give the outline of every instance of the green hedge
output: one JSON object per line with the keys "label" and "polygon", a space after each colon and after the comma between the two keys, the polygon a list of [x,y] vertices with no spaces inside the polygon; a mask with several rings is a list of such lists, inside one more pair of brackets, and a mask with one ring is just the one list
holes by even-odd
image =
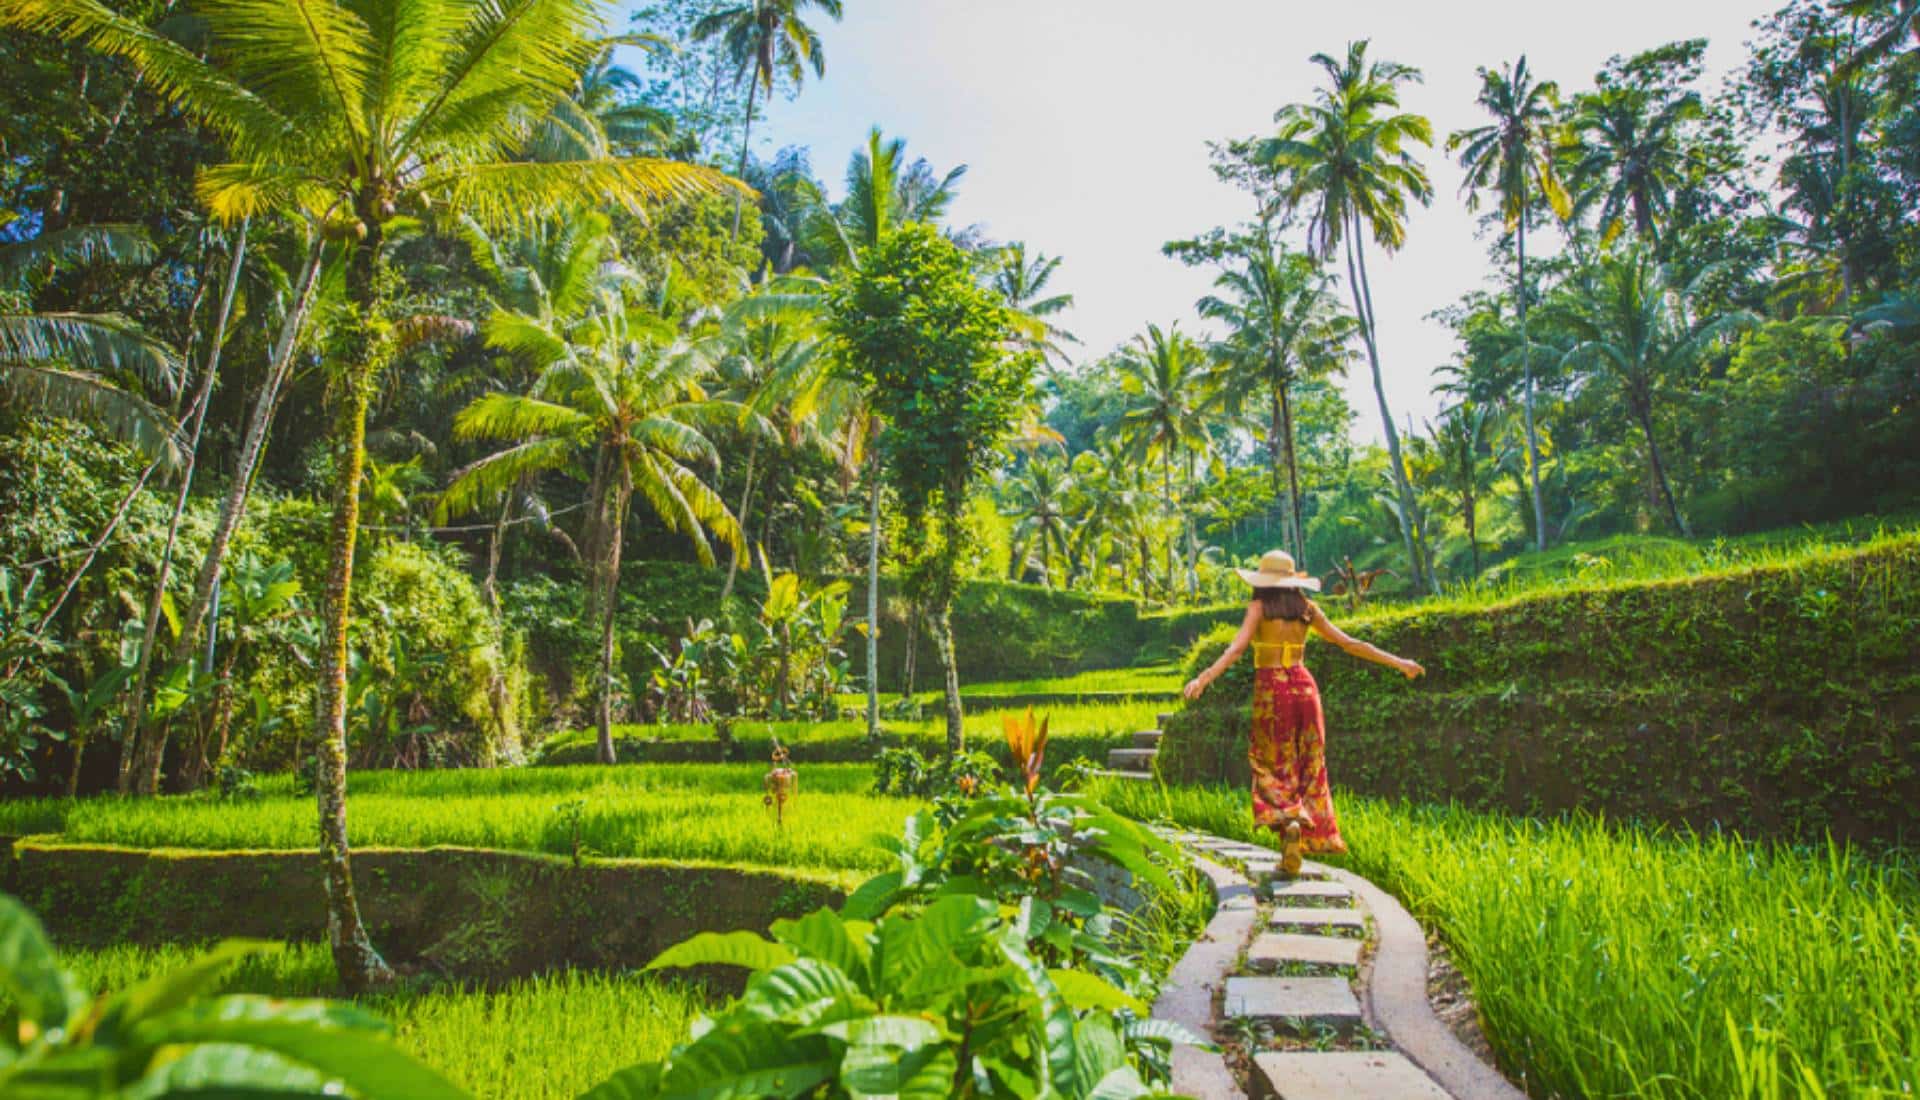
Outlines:
{"label": "green hedge", "polygon": [[[1139,602],[1122,596],[1081,593],[1006,582],[975,581],[964,584],[956,597],[953,618],[957,662],[963,684],[1058,677],[1084,671],[1156,663],[1175,658],[1225,612],[1216,608],[1169,613],[1142,612]],[[880,656],[882,690],[901,691],[908,632],[891,582],[883,580]],[[932,637],[924,629],[916,634],[917,691],[939,687],[940,668]],[[847,647],[857,674],[864,677],[865,647],[856,640]],[[850,597],[853,613],[865,616],[865,581],[858,581]]]}
{"label": "green hedge", "polygon": [[[1909,536],[1701,578],[1555,592],[1477,609],[1391,611],[1355,619],[1349,632],[1424,663],[1430,675],[1417,684],[1319,645],[1309,652],[1327,712],[1329,766],[1336,783],[1359,792],[1535,814],[1580,810],[1695,827],[1719,826],[1770,835],[1900,841],[1920,834],[1920,538]],[[1244,659],[1199,702],[1171,716],[1157,766],[1174,782],[1247,782],[1245,751],[1252,670]],[[1188,669],[1213,661],[1231,633],[1222,627],[1196,645]]]}
{"label": "green hedge", "polygon": [[[552,856],[459,848],[405,849],[366,848],[353,853],[358,902],[376,942],[392,961],[465,979],[498,981],[562,968],[632,968],[695,933],[758,929],[772,916],[794,916],[844,900],[845,875],[658,861],[589,859],[579,866]],[[44,842],[29,838],[14,844],[4,867],[7,886],[39,913],[58,942],[73,947],[202,942],[235,936],[277,941],[317,941],[325,937],[325,894],[318,861],[308,852],[147,850]]]}

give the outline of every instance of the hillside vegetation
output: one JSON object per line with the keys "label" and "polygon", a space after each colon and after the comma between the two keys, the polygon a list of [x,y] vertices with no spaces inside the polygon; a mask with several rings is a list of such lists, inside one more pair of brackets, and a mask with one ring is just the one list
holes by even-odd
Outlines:
{"label": "hillside vegetation", "polygon": [[[1747,563],[1674,580],[1605,579],[1507,598],[1475,596],[1365,614],[1342,624],[1358,636],[1421,661],[1430,675],[1413,685],[1325,649],[1309,650],[1326,702],[1329,766],[1338,783],[1364,793],[1539,814],[1577,809],[1698,827],[1724,826],[1770,834],[1897,840],[1916,834],[1920,716],[1920,535],[1876,537],[1862,546],[1751,554]],[[1169,779],[1245,781],[1244,745],[1252,667],[1242,661],[1200,702],[1173,716],[1158,764]],[[1230,635],[1224,626],[1199,641],[1189,659],[1190,671],[1213,658]]]}

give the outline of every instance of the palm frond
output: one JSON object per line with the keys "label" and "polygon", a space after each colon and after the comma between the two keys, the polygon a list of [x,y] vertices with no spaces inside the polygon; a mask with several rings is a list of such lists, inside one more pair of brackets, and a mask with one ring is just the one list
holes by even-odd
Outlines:
{"label": "palm frond", "polygon": [[507,161],[466,166],[421,178],[417,188],[485,225],[514,224],[563,211],[583,202],[615,204],[641,214],[654,205],[718,194],[738,193],[751,200],[753,192],[743,184],[710,168],[655,158],[610,158],[601,160],[545,163]]}
{"label": "palm frond", "polygon": [[108,314],[46,313],[0,314],[0,361],[33,364],[64,362],[84,372],[131,375],[164,392],[173,392],[179,385],[183,365],[172,349],[148,335],[127,318]]}
{"label": "palm frond", "polygon": [[455,472],[451,482],[438,498],[433,513],[435,523],[444,523],[452,517],[466,514],[497,501],[524,479],[538,473],[565,468],[572,460],[574,446],[566,440],[542,438],[528,441],[486,457]]}
{"label": "palm frond", "polygon": [[491,392],[478,398],[456,415],[453,427],[454,438],[461,440],[491,439],[515,441],[537,436],[566,436],[591,427],[591,419],[577,410],[563,405],[522,396]]}
{"label": "palm frond", "polygon": [[170,468],[177,468],[184,457],[178,442],[178,426],[166,412],[142,398],[90,373],[0,360],[0,399],[20,410],[42,415],[65,417],[98,425],[151,460],[157,459]]}
{"label": "palm frond", "polygon": [[53,270],[68,266],[82,266],[98,262],[149,263],[157,253],[144,229],[135,225],[99,224],[52,230],[30,239],[0,246],[0,285],[16,285],[31,272]]}

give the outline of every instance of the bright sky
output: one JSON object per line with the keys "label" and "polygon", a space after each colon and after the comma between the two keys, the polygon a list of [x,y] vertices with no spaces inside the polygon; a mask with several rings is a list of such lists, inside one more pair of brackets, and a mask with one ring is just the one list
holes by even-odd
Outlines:
{"label": "bright sky", "polygon": [[[1607,57],[1689,37],[1710,38],[1708,86],[1741,61],[1751,22],[1777,6],[1777,0],[1614,0],[1602,6],[1541,4],[1536,0],[1352,0],[1310,4],[1275,0],[1195,0],[1171,4],[1126,0],[847,0],[844,23],[823,25],[829,72],[792,102],[776,102],[756,144],[760,156],[787,144],[811,146],[815,169],[838,195],[846,158],[876,123],[940,169],[969,165],[951,220],[1065,259],[1053,286],[1078,298],[1063,326],[1081,337],[1088,357],[1106,352],[1152,321],[1199,330],[1192,303],[1209,288],[1210,275],[1160,256],[1162,243],[1248,218],[1248,196],[1216,181],[1207,165],[1207,141],[1268,133],[1277,107],[1310,97],[1320,72],[1306,60],[1316,51],[1339,55],[1349,38],[1372,38],[1371,55],[1420,66],[1427,81],[1406,91],[1405,106],[1433,118],[1437,137],[1482,122],[1475,69],[1526,53],[1536,74],[1559,81],[1567,94],[1587,86]],[[1483,284],[1489,273],[1483,242],[1458,196],[1461,173],[1438,148],[1426,159],[1437,189],[1434,207],[1414,213],[1404,251],[1370,258],[1387,393],[1397,422],[1420,421],[1437,410],[1430,372],[1452,354],[1450,334],[1426,315]],[[1362,436],[1379,438],[1378,408],[1363,364],[1348,381]]]}

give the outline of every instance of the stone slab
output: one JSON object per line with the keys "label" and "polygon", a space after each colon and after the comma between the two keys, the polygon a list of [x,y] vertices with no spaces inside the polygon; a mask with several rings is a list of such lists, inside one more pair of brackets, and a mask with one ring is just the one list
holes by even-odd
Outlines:
{"label": "stone slab", "polygon": [[1115,748],[1108,751],[1107,763],[1110,768],[1121,770],[1149,771],[1152,765],[1158,750],[1148,748]]}
{"label": "stone slab", "polygon": [[1271,859],[1245,859],[1246,874],[1251,878],[1258,880],[1264,880],[1277,875],[1279,866],[1277,862]]}
{"label": "stone slab", "polygon": [[1351,889],[1337,882],[1303,879],[1277,881],[1270,886],[1270,894],[1274,899],[1283,903],[1291,899],[1309,899],[1321,901],[1343,901],[1350,904],[1354,896]]}
{"label": "stone slab", "polygon": [[1227,980],[1223,1010],[1225,1017],[1247,1017],[1264,1020],[1292,1020],[1311,1025],[1345,1029],[1359,1026],[1361,1018],[1360,1006],[1347,979],[1343,977],[1232,977]]}
{"label": "stone slab", "polygon": [[1256,938],[1248,951],[1247,963],[1252,970],[1269,971],[1288,964],[1301,964],[1321,966],[1358,966],[1364,941],[1348,937],[1291,933],[1263,933]]}
{"label": "stone slab", "polygon": [[1162,733],[1158,730],[1135,731],[1132,738],[1132,745],[1136,748],[1146,748],[1153,749],[1158,747],[1163,737]]}
{"label": "stone slab", "polygon": [[1346,1052],[1276,1052],[1255,1055],[1255,1094],[1282,1100],[1449,1100],[1449,1094],[1406,1057],[1391,1051],[1354,1051]]}
{"label": "stone slab", "polygon": [[1365,922],[1360,912],[1352,908],[1280,906],[1274,909],[1269,920],[1270,925],[1277,928],[1282,927],[1308,928],[1330,932],[1337,929],[1365,929]]}

